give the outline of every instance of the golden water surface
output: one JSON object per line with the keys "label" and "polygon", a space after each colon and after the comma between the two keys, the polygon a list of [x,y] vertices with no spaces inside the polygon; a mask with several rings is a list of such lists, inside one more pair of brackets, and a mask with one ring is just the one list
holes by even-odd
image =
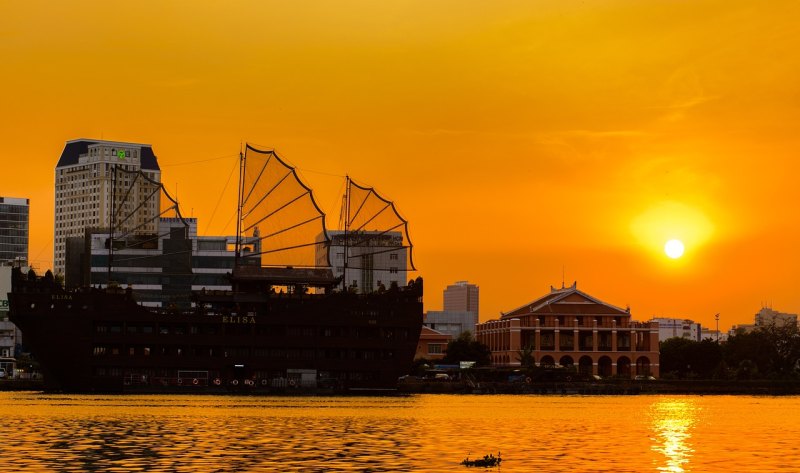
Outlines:
{"label": "golden water surface", "polygon": [[501,452],[503,462],[497,472],[591,471],[662,472],[749,471],[800,471],[798,410],[800,397],[695,396],[476,396],[434,395],[374,398],[171,396],[79,396],[0,392],[0,423],[4,432],[0,446],[0,471],[59,472],[87,471],[244,472],[321,471],[485,471],[460,465],[461,460]]}

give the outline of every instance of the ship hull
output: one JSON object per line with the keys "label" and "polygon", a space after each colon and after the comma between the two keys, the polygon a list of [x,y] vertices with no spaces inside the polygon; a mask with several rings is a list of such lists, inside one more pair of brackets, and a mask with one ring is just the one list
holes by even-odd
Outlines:
{"label": "ship hull", "polygon": [[10,295],[10,318],[21,329],[26,344],[42,366],[46,389],[67,392],[303,393],[369,393],[396,389],[398,377],[410,371],[422,324],[422,284],[412,287],[365,295],[340,292],[319,295],[255,294],[227,292],[204,292],[195,294],[194,308],[165,310],[139,306],[126,291],[90,289],[66,292],[55,286],[17,285]]}

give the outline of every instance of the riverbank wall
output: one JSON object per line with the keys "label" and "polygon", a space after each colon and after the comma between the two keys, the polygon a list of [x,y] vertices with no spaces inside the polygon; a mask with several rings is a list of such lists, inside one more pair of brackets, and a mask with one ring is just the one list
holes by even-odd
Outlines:
{"label": "riverbank wall", "polygon": [[530,383],[490,382],[439,381],[420,380],[401,382],[398,387],[400,392],[409,394],[424,393],[463,394],[541,394],[564,395],[625,395],[648,394],[740,395],[800,395],[800,381],[750,380],[666,380],[644,381],[612,380],[597,382],[576,381],[568,382],[534,382]]}

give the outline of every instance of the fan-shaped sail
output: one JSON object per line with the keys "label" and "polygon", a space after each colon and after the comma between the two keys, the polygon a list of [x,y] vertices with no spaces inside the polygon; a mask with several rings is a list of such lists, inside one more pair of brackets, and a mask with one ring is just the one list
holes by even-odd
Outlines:
{"label": "fan-shaped sail", "polygon": [[[182,216],[176,200],[172,198],[161,183],[147,176],[146,172],[127,169],[122,165],[113,166],[109,216],[111,238],[107,240],[108,258],[107,283],[141,284],[141,279],[146,277],[150,283],[164,285],[162,290],[157,291],[161,303],[189,307],[192,281],[192,245],[189,236],[189,222]],[[130,275],[131,268],[149,268],[160,267],[160,272],[137,276]]]}
{"label": "fan-shaped sail", "polygon": [[325,267],[329,266],[327,250],[328,237],[325,227],[325,216],[315,201],[311,189],[300,180],[295,168],[286,163],[273,150],[259,150],[248,144],[243,161],[240,195],[240,252],[242,256],[259,257],[262,266]]}
{"label": "fan-shaped sail", "polygon": [[[415,270],[412,255],[412,245],[408,230],[408,223],[399,213],[393,203],[379,195],[374,188],[359,185],[350,180],[348,184],[348,193],[344,211],[347,264],[347,268],[378,272],[376,276],[386,281],[397,279],[391,274],[400,274],[404,277],[406,272]],[[382,277],[380,272],[389,273]]]}
{"label": "fan-shaped sail", "polygon": [[[114,166],[112,178],[113,182],[111,200],[111,227],[115,242],[115,248],[158,246],[158,240],[162,229],[159,228],[165,219],[174,219],[178,226],[185,228],[189,226],[181,214],[177,201],[170,196],[163,184],[150,178],[141,170],[135,171],[126,169],[121,166]],[[172,225],[163,225],[167,234]]]}

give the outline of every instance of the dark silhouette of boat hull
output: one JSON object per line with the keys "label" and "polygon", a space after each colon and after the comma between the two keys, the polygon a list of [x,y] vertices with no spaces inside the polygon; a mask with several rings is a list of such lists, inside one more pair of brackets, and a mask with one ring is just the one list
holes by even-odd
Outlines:
{"label": "dark silhouette of boat hull", "polygon": [[68,292],[42,278],[31,281],[16,276],[10,296],[10,317],[23,333],[25,342],[42,367],[47,389],[69,392],[364,392],[396,389],[398,377],[410,371],[422,323],[422,279],[409,286],[371,294],[336,292],[325,294],[295,294],[221,291],[195,292],[193,308],[184,310],[143,307],[135,302],[131,293],[121,289],[82,289]]}

